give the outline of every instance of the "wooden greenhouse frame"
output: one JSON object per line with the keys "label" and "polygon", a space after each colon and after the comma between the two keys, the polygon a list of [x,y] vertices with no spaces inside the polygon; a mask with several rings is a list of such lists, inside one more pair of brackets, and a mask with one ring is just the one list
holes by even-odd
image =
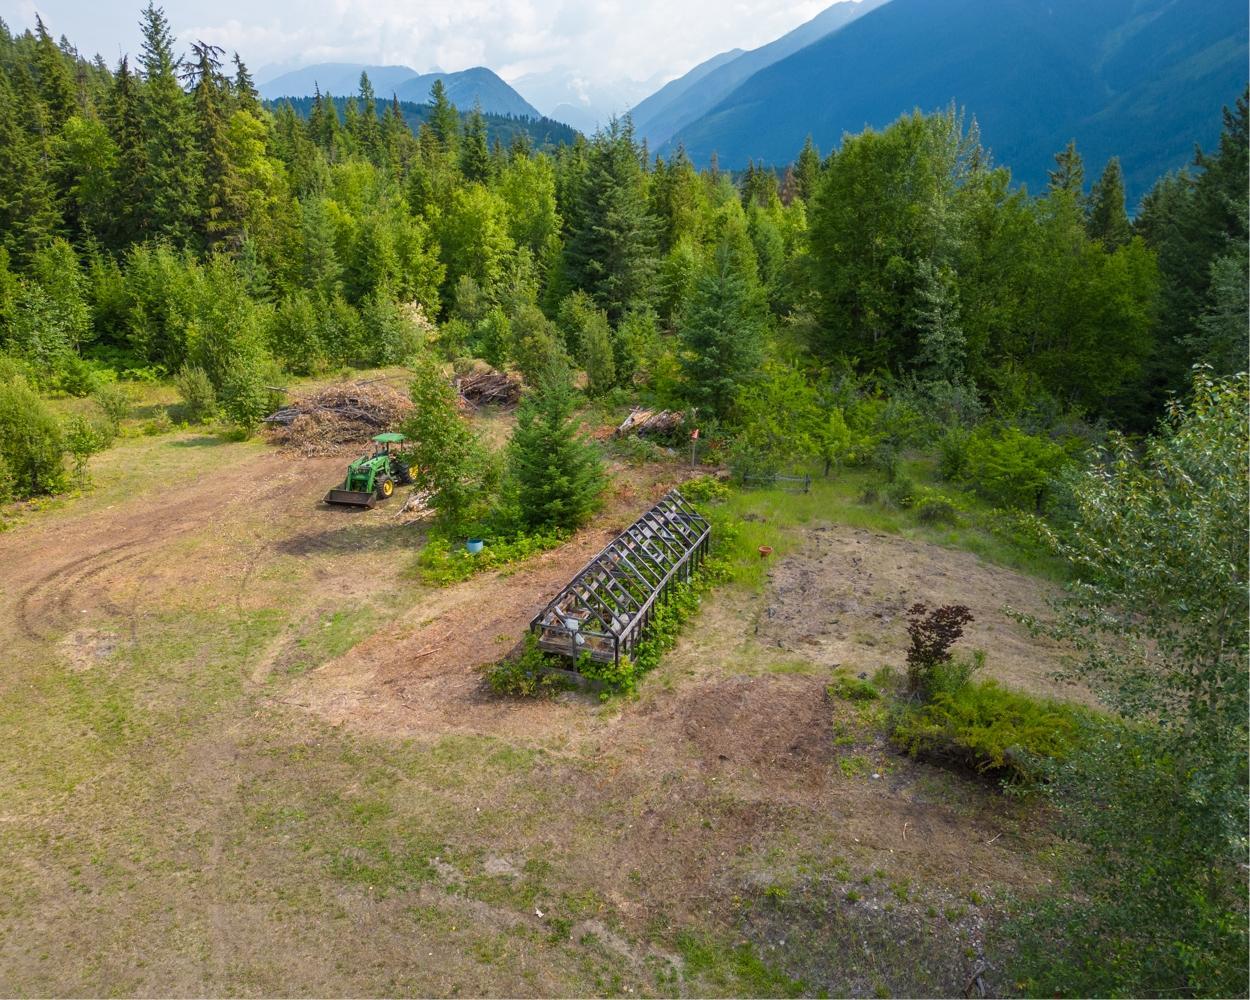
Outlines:
{"label": "wooden greenhouse frame", "polygon": [[575,660],[585,653],[598,662],[619,664],[622,656],[632,657],[656,610],[677,582],[688,580],[706,557],[709,546],[711,525],[674,488],[587,563],[531,623],[542,650]]}

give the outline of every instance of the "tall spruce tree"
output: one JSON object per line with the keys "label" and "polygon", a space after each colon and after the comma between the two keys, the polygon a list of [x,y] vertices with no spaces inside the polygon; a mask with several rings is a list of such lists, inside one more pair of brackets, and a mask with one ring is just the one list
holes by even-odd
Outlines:
{"label": "tall spruce tree", "polygon": [[47,110],[49,122],[53,128],[59,128],[78,111],[77,88],[65,56],[51,38],[41,17],[36,14],[35,72],[40,96]]}
{"label": "tall spruce tree", "polygon": [[487,139],[487,130],[480,103],[476,103],[465,123],[460,152],[460,169],[467,180],[486,183],[492,175],[492,159]]}
{"label": "tall spruce tree", "polygon": [[1091,238],[1100,241],[1108,251],[1128,243],[1132,233],[1126,209],[1123,177],[1118,157],[1111,157],[1102,174],[1092,187],[1089,198],[1087,230]]}
{"label": "tall spruce tree", "polygon": [[1072,193],[1078,200],[1084,197],[1084,167],[1083,160],[1077,149],[1075,140],[1070,140],[1064,150],[1054,156],[1056,167],[1048,172],[1048,189],[1052,191],[1060,190]]}
{"label": "tall spruce tree", "polygon": [[712,258],[695,280],[692,297],[683,315],[679,331],[682,347],[681,364],[686,383],[685,393],[691,402],[720,419],[730,418],[739,389],[755,379],[763,362],[766,332],[766,303],[758,282],[750,241],[740,220],[731,218]]}
{"label": "tall spruce tree", "polygon": [[576,226],[567,245],[566,265],[573,284],[588,291],[616,323],[629,308],[647,304],[652,299],[652,280],[658,264],[656,254],[657,226],[648,209],[646,179],[641,168],[631,119],[614,119],[594,137],[589,148],[586,176],[581,180]]}
{"label": "tall spruce tree", "polygon": [[815,194],[820,175],[821,167],[820,154],[810,133],[806,138],[794,168],[794,172],[798,196],[809,203]]}
{"label": "tall spruce tree", "polygon": [[508,449],[508,473],[510,485],[515,492],[521,526],[530,531],[568,530],[582,525],[596,509],[606,481],[600,456],[594,445],[580,437],[573,419],[574,400],[568,369],[556,362],[543,373],[536,388],[525,397],[517,413],[517,422]]}
{"label": "tall spruce tree", "polygon": [[458,148],[460,122],[458,112],[447,96],[445,87],[441,78],[435,80],[431,88],[430,97],[431,112],[428,124],[443,153],[454,154]]}
{"label": "tall spruce tree", "polygon": [[143,83],[139,93],[139,118],[144,150],[143,173],[140,179],[140,214],[137,222],[141,237],[165,237],[180,245],[191,243],[200,220],[202,180],[202,155],[196,139],[197,128],[193,107],[178,78],[181,61],[174,55],[172,33],[163,10],[150,1],[142,14],[142,56]]}
{"label": "tall spruce tree", "polygon": [[200,213],[206,246],[236,252],[242,247],[245,194],[242,181],[232,160],[225,119],[229,112],[225,79],[221,74],[220,57],[224,51],[218,47],[201,41],[192,45],[194,85],[192,95],[198,128],[198,145],[203,155],[203,206]]}
{"label": "tall spruce tree", "polygon": [[18,99],[4,72],[0,71],[0,244],[16,263],[24,262],[47,238],[56,233],[60,225],[60,216],[42,144],[28,130]]}

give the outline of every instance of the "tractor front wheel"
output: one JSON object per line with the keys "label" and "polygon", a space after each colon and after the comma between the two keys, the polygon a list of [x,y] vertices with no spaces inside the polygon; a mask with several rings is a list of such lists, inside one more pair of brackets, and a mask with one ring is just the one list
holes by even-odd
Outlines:
{"label": "tractor front wheel", "polygon": [[376,491],[379,499],[386,499],[392,496],[394,491],[394,482],[388,477],[383,477],[378,484]]}

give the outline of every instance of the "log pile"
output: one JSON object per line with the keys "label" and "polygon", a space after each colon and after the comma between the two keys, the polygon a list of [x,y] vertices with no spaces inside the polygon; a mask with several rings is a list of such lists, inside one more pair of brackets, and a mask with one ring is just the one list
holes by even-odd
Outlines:
{"label": "log pile", "polygon": [[365,445],[378,433],[395,430],[413,405],[403,393],[382,381],[373,380],[333,384],[296,400],[265,418],[266,436],[273,443],[309,456],[328,455]]}
{"label": "log pile", "polygon": [[516,374],[498,371],[489,367],[480,367],[456,378],[454,384],[457,391],[461,398],[474,407],[491,404],[502,406],[514,405],[519,401],[522,390],[522,381]]}
{"label": "log pile", "polygon": [[623,437],[633,434],[644,436],[671,434],[680,428],[684,418],[682,411],[662,410],[658,411],[635,407],[615,431],[616,437]]}

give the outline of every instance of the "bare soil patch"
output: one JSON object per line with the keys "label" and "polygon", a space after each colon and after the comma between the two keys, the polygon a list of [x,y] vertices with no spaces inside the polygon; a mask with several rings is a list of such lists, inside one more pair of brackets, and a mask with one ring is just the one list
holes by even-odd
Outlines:
{"label": "bare soil patch", "polygon": [[908,643],[905,617],[908,608],[918,602],[931,606],[960,603],[969,607],[975,617],[956,650],[984,650],[987,655],[986,675],[1033,694],[1082,698],[1082,694],[1069,686],[1057,684],[1050,676],[1061,664],[1063,652],[1057,644],[1030,634],[1002,611],[1006,605],[1025,612],[1046,614],[1046,597],[1055,591],[1042,581],[987,563],[971,553],[856,528],[819,526],[806,533],[803,548],[777,563],[771,571],[768,598],[758,620],[758,640],[819,664],[871,673],[884,664],[902,668]]}

